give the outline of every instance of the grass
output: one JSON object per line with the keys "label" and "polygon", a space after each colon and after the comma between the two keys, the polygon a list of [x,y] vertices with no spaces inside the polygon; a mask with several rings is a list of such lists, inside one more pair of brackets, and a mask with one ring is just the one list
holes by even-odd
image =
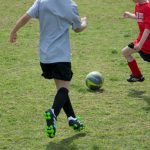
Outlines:
{"label": "grass", "polygon": [[[53,81],[49,81],[45,80],[40,76],[41,72],[39,65],[38,54],[37,50],[38,48],[39,28],[38,21],[33,20],[18,32],[18,42],[13,45],[9,43],[9,37],[10,31],[16,21],[29,7],[34,2],[30,0],[15,1],[6,0],[0,6],[0,12],[1,16],[0,25],[0,61],[1,59],[0,68],[1,79],[0,86],[0,94],[1,98],[0,103],[0,149],[5,150],[82,150],[148,150],[150,146],[150,83],[150,75],[149,64],[144,62],[137,54],[134,55],[137,60],[142,71],[146,79],[143,83],[130,84],[125,81],[130,72],[125,61],[121,54],[121,49],[125,46],[137,36],[138,30],[135,21],[127,20],[122,19],[122,13],[127,10],[133,11],[134,5],[131,0],[108,0],[104,1],[100,0],[77,0],[81,16],[87,15],[89,21],[87,30],[85,32],[78,34],[71,32],[72,62],[74,75],[71,86],[70,96],[75,110],[77,114],[81,115],[86,126],[85,130],[79,133],[74,132],[68,126],[64,112],[62,111],[58,119],[57,125],[58,127],[56,137],[52,139],[47,138],[44,132],[45,122],[43,118],[43,112],[52,104],[55,93],[54,85]],[[102,92],[89,92],[86,88],[84,80],[86,75],[90,72],[96,70],[101,72],[105,79]]]}

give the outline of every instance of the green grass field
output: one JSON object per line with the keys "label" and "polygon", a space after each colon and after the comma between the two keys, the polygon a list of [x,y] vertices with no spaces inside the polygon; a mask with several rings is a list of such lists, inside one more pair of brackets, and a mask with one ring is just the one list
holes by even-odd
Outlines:
{"label": "green grass field", "polygon": [[[18,40],[16,44],[9,44],[9,37],[10,31],[19,17],[28,9],[34,0],[25,0],[17,1],[5,0],[0,6],[0,70],[0,130],[0,150],[150,150],[150,64],[145,62],[136,54],[134,55],[137,60],[142,71],[146,79],[143,83],[127,84],[126,79],[130,73],[126,62],[121,53],[121,49],[134,39],[138,33],[138,29],[135,21],[122,19],[122,15],[125,10],[133,11],[134,5],[131,0],[77,0],[79,11],[81,16],[87,15],[88,19],[88,28],[82,33],[77,34],[70,30],[72,53],[72,64],[74,75],[72,81],[70,95],[76,114],[81,116],[87,128],[81,132],[75,132],[68,126],[66,116],[62,110],[57,122],[57,131],[55,139],[49,139],[45,133],[45,121],[43,117],[43,112],[52,104],[55,93],[54,85],[53,81],[49,81],[45,80],[40,76],[41,72],[38,54],[39,28],[38,21],[33,20],[18,32]],[[88,72],[95,71],[101,72],[105,79],[102,92],[89,92],[86,88],[84,79]]]}

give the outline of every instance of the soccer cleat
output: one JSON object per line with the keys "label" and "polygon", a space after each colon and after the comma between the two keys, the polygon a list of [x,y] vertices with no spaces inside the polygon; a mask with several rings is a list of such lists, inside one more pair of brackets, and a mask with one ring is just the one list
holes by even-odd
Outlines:
{"label": "soccer cleat", "polygon": [[51,138],[54,138],[56,131],[56,118],[52,110],[50,109],[44,112],[46,113],[44,114],[46,121],[47,124],[46,129],[47,136]]}
{"label": "soccer cleat", "polygon": [[139,77],[135,77],[134,75],[130,75],[130,77],[126,80],[129,82],[143,82],[145,79],[143,75],[142,75]]}
{"label": "soccer cleat", "polygon": [[75,130],[79,131],[84,129],[84,125],[80,122],[78,118],[74,118],[76,119],[70,119],[68,123],[69,123],[69,126]]}

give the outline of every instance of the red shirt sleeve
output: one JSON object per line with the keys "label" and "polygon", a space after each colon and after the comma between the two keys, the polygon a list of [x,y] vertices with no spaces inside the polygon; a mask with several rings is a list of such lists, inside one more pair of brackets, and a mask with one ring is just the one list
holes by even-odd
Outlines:
{"label": "red shirt sleeve", "polygon": [[148,6],[145,10],[144,19],[145,28],[147,29],[150,29],[150,4],[149,7]]}

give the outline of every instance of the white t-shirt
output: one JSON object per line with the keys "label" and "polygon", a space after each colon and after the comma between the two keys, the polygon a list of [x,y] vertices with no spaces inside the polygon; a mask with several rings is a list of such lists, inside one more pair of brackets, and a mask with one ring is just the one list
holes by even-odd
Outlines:
{"label": "white t-shirt", "polygon": [[33,5],[31,6],[27,12],[28,15],[34,18],[35,18],[39,19],[40,25],[40,46],[39,50],[40,56],[40,62],[45,63],[66,62],[70,62],[71,53],[69,35],[69,28],[71,25],[73,29],[80,28],[81,28],[81,24],[80,17],[79,17],[76,3],[71,0],[36,0]]}

